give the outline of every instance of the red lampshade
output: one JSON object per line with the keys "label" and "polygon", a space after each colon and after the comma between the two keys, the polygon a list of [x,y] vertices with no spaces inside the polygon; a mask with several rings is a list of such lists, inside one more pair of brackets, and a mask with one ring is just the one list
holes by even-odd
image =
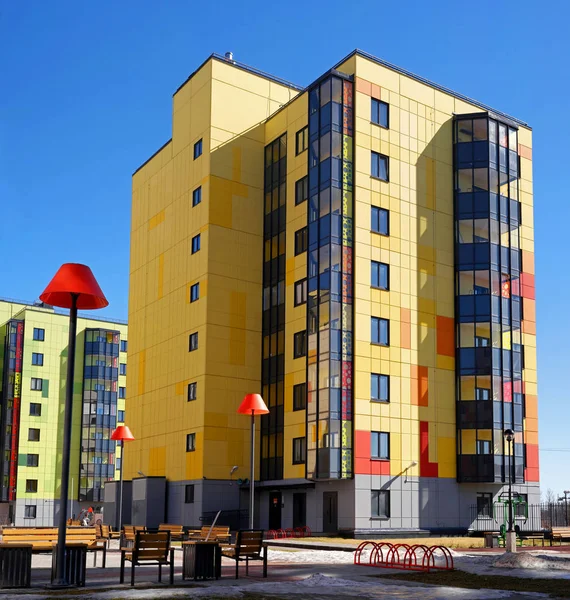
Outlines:
{"label": "red lampshade", "polygon": [[134,441],[135,439],[130,430],[128,426],[120,425],[115,429],[111,435],[111,439],[117,441]]}
{"label": "red lampshade", "polygon": [[65,308],[72,308],[72,294],[77,294],[77,308],[82,310],[104,308],[109,304],[98,284],[90,268],[85,265],[73,263],[66,263],[61,266],[40,297],[43,302],[50,305]]}
{"label": "red lampshade", "polygon": [[237,412],[241,414],[254,415],[268,414],[269,411],[260,394],[247,394],[239,407]]}

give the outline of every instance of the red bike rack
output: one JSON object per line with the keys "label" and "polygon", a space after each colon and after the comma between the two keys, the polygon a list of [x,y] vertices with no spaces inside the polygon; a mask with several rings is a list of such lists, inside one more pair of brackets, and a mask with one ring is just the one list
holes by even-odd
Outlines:
{"label": "red bike rack", "polygon": [[452,570],[454,566],[452,554],[446,546],[429,546],[422,544],[411,545],[407,544],[394,544],[387,542],[364,541],[358,546],[354,554],[354,565],[373,566],[381,568],[387,568],[422,571],[439,570]]}

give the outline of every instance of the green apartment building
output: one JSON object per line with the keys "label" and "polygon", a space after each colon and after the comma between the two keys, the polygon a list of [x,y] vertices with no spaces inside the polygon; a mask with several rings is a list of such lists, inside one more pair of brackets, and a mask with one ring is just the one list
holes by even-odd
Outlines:
{"label": "green apartment building", "polygon": [[[0,299],[0,522],[34,526],[56,525],[60,508],[60,490],[68,335],[68,315],[64,311],[39,303],[28,303]],[[80,314],[78,318],[71,455],[70,498],[65,510],[70,518],[91,505],[97,512],[103,503],[103,488],[106,481],[120,478],[120,450],[110,438],[113,429],[124,420],[127,362],[127,322],[103,320]]]}

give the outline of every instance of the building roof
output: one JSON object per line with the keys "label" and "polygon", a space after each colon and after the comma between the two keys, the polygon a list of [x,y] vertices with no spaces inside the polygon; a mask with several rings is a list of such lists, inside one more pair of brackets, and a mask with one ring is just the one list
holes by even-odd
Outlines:
{"label": "building roof", "polygon": [[[21,306],[20,312],[23,310],[34,310],[42,312],[47,312],[62,316],[69,316],[69,311],[46,305],[40,302],[34,302],[26,301],[3,297],[0,297],[0,303],[4,303],[13,304]],[[128,325],[128,321],[109,317],[97,316],[93,314],[79,311],[78,314],[78,318],[88,320],[123,325]]]}

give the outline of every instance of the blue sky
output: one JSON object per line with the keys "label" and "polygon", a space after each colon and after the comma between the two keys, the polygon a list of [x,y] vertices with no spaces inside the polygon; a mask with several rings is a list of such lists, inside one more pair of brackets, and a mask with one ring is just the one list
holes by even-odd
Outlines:
{"label": "blue sky", "polygon": [[0,214],[0,296],[35,300],[62,261],[84,262],[92,267],[111,303],[105,314],[122,319],[127,317],[131,173],[171,136],[171,93],[212,52],[233,51],[236,59],[304,86],[356,47],[529,122],[534,130],[534,160],[540,424],[541,447],[567,450],[562,452],[541,451],[542,488],[570,489],[569,393],[561,375],[568,371],[568,341],[570,333],[567,307],[570,279],[559,267],[568,260],[568,229],[570,205],[562,175],[567,172],[564,149],[570,136],[567,24],[570,10],[562,0],[548,2],[548,11],[527,0],[482,0],[476,4],[453,1],[379,3],[374,1],[311,3],[301,2],[195,2],[191,0],[102,0],[95,2],[29,0],[3,3],[0,9]]}

